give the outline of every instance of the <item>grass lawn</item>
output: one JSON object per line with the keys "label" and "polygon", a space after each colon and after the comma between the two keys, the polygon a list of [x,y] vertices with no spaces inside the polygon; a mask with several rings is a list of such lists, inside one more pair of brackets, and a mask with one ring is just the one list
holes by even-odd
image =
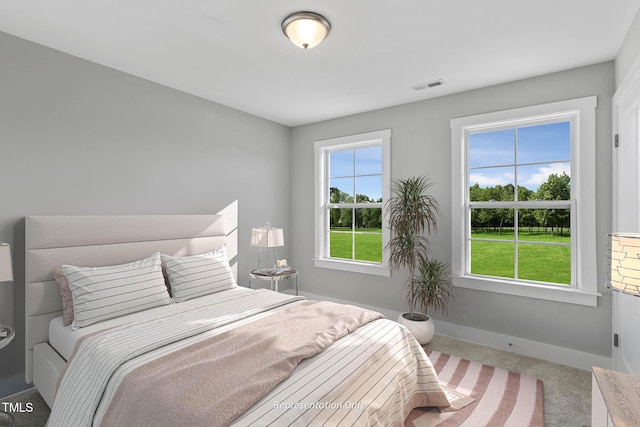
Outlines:
{"label": "grass lawn", "polygon": [[[569,246],[561,246],[518,244],[518,279],[565,284],[569,285],[571,281],[571,255]],[[471,241],[471,273],[476,274],[512,278],[515,274],[514,257],[515,243],[483,241]],[[545,242],[570,243],[570,237],[566,234],[562,236],[556,235],[520,232],[519,237],[520,241],[535,242]],[[500,233],[472,233],[472,238],[513,240],[513,231]]]}
{"label": "grass lawn", "polygon": [[[571,280],[571,255],[569,246],[560,246],[525,244],[518,244],[519,259],[518,268],[518,279],[553,283],[570,284]],[[330,234],[330,257],[375,262],[382,262],[382,240],[381,229],[357,229],[360,231],[373,234],[352,233],[349,228],[342,229],[334,228]],[[482,241],[473,240],[471,244],[471,272],[475,274],[511,278],[515,276],[514,254],[515,246],[514,242]],[[565,231],[565,235],[519,232],[519,240],[529,242],[541,242],[570,243],[570,237]],[[495,232],[486,233],[483,231],[472,234],[472,238],[478,238],[496,240],[514,240],[514,234],[512,230],[507,230],[499,234]],[[355,258],[352,253],[352,238],[355,238]]]}
{"label": "grass lawn", "polygon": [[[545,233],[541,231],[539,232],[532,232],[530,233],[523,228],[519,231],[518,236],[519,240],[523,241],[538,242],[545,242],[570,243],[570,235],[565,228],[563,235],[557,234]],[[507,228],[500,232],[492,230],[484,231],[485,230],[472,231],[471,236],[473,238],[491,239],[512,240],[514,239],[514,232],[512,228]]]}
{"label": "grass lawn", "polygon": [[[361,234],[357,232],[353,235],[348,228],[345,232],[342,231],[330,233],[330,257],[334,258],[353,259],[363,261],[378,262],[382,262],[382,231],[379,227],[378,229],[358,229],[358,231],[376,234]],[[355,236],[355,257],[352,256],[352,237]],[[331,231],[338,231],[336,228]]]}

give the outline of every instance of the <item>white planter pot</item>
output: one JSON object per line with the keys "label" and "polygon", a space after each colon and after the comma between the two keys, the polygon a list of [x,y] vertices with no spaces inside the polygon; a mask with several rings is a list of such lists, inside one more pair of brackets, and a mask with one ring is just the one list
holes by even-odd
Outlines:
{"label": "white planter pot", "polygon": [[409,313],[403,313],[398,317],[398,322],[406,327],[412,334],[421,345],[427,344],[432,340],[434,333],[434,323],[430,317],[426,316],[425,320],[411,320],[406,318],[405,315],[408,317]]}

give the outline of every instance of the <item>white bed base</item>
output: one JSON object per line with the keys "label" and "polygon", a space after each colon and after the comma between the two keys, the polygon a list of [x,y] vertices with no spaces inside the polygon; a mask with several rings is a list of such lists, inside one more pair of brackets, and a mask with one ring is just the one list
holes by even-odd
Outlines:
{"label": "white bed base", "polygon": [[41,343],[34,346],[33,351],[33,382],[36,387],[47,404],[51,408],[53,404],[58,379],[66,363],[66,361],[47,343]]}
{"label": "white bed base", "polygon": [[229,257],[232,261],[237,254],[237,239],[226,239],[234,230],[228,229],[222,215],[127,215],[121,216],[31,216],[26,218],[25,230],[25,379],[27,383],[33,383],[49,406],[53,405],[57,380],[66,362],[48,343],[48,330],[50,320],[62,314],[61,300],[58,286],[53,278],[52,269],[63,264],[86,266],[101,266],[119,264],[143,258],[157,251],[175,256],[194,255],[218,248],[226,244]]}

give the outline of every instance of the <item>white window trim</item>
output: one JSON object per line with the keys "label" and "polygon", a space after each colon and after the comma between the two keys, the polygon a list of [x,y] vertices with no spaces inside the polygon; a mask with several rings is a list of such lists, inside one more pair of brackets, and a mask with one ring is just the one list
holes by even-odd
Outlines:
{"label": "white window trim", "polygon": [[[452,148],[452,283],[458,287],[595,307],[597,303],[598,292],[597,257],[595,185],[595,132],[597,96],[580,98],[503,111],[451,119]],[[579,137],[579,148],[572,139],[572,177],[575,205],[571,206],[575,213],[577,233],[572,239],[572,251],[575,260],[574,287],[565,287],[529,283],[525,281],[475,276],[468,273],[468,256],[465,252],[466,248],[466,231],[469,226],[468,221],[466,195],[467,194],[465,137],[467,132],[495,126],[507,126],[511,123],[519,123],[528,118],[538,120],[562,116],[569,113],[577,113],[577,123],[576,132]]]}
{"label": "white window trim", "polygon": [[[390,232],[387,225],[386,202],[390,195],[391,178],[390,173],[390,155],[391,129],[390,129],[316,141],[314,145],[315,155],[315,207],[314,212],[315,232],[314,263],[315,267],[334,269],[389,277],[391,273],[388,260],[388,251],[384,250],[390,238]],[[382,195],[383,199],[382,210],[382,241],[383,251],[381,264],[328,258],[325,233],[329,219],[325,208],[327,195],[324,190],[328,174],[326,159],[326,153],[333,150],[359,147],[373,144],[381,144],[383,169]]]}

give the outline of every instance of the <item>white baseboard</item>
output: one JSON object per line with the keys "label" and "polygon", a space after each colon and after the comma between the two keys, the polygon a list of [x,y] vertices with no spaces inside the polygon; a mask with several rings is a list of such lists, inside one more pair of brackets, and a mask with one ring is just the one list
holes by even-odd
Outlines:
{"label": "white baseboard", "polygon": [[[612,358],[530,340],[519,337],[511,336],[483,330],[434,319],[437,334],[454,338],[511,352],[557,363],[581,369],[590,370],[592,366],[596,366],[611,369],[612,363]],[[380,312],[389,319],[395,320],[401,313],[396,311],[367,305],[356,302],[301,291],[301,295],[313,300],[324,300],[353,305]],[[294,292],[287,289],[287,293]]]}
{"label": "white baseboard", "polygon": [[434,320],[437,334],[443,335],[515,353],[561,364],[581,369],[590,370],[594,366],[611,369],[612,361],[611,357],[607,357],[526,339],[519,337],[511,336],[442,321]]}

